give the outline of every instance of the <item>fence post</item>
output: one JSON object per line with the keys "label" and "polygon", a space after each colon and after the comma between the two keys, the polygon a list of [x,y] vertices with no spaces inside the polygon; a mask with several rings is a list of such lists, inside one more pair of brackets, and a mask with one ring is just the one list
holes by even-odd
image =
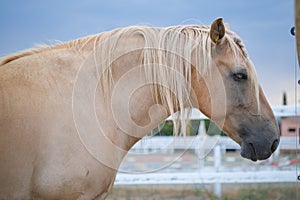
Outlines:
{"label": "fence post", "polygon": [[[218,172],[220,170],[221,164],[221,148],[219,144],[217,144],[214,148],[214,167],[216,172]],[[218,181],[217,180],[214,184],[214,194],[219,198],[221,198],[222,194],[222,186],[220,182]]]}
{"label": "fence post", "polygon": [[205,159],[204,161],[205,153],[205,141],[207,137],[205,126],[205,124],[204,120],[200,120],[200,123],[198,129],[198,133],[196,145],[195,151],[198,157],[198,164],[200,171],[205,165]]}
{"label": "fence post", "polygon": [[222,187],[221,183],[217,181],[218,182],[214,183],[214,193],[216,197],[221,198],[222,196]]}
{"label": "fence post", "polygon": [[198,148],[197,154],[198,160],[198,166],[200,170],[204,170],[203,169],[205,165],[204,157],[205,153],[204,151],[206,150],[202,147],[201,146],[199,150]]}
{"label": "fence post", "polygon": [[221,166],[221,148],[219,144],[217,144],[214,148],[214,165],[215,171],[219,171],[219,170]]}

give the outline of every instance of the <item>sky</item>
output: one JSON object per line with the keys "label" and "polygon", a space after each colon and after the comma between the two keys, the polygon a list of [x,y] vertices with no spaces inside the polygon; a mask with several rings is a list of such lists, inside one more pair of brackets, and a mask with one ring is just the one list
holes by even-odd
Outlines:
{"label": "sky", "polygon": [[[210,25],[215,18],[222,17],[242,39],[256,68],[259,80],[268,100],[272,106],[281,105],[283,92],[287,92],[287,101],[290,106],[299,102],[300,87],[295,85],[295,74],[300,77],[298,65],[296,58],[295,38],[290,34],[290,30],[294,23],[294,0],[253,0],[249,1],[235,0],[226,1],[222,0],[170,0],[166,1],[160,0],[83,0],[10,0],[1,0],[0,5],[0,57],[22,50],[33,47],[38,44],[52,44],[56,41],[67,41],[88,35],[94,34],[120,27],[124,27],[132,25],[146,25],[158,27],[186,24]],[[299,97],[294,97],[297,92]]]}

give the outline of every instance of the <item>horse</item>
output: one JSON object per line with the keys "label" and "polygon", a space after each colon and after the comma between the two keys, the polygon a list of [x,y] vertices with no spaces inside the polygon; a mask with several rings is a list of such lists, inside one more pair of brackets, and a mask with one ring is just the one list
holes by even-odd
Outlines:
{"label": "horse", "polygon": [[241,39],[222,19],[218,17],[210,26],[190,25],[182,25],[162,28],[142,26],[132,26],[113,30],[55,45],[38,47],[4,57],[0,63],[0,199],[105,199],[113,185],[118,168],[124,157],[133,145],[161,123],[171,114],[178,113],[173,134],[183,135],[187,122],[184,111],[193,108],[197,108],[217,124],[220,129],[241,146],[241,156],[254,161],[266,159],[275,151],[279,143],[279,130],[273,113],[258,81],[254,66]]}

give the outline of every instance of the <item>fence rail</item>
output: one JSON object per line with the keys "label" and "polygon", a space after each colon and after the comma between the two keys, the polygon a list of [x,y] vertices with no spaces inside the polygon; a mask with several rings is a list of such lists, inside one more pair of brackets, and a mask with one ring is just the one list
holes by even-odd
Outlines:
{"label": "fence rail", "polygon": [[[164,151],[185,150],[189,149],[190,150],[198,151],[200,149],[208,150],[212,150],[216,145],[220,145],[222,149],[232,149],[239,150],[240,146],[230,138],[226,136],[191,136],[183,137],[161,136],[156,136],[152,137],[146,137],[141,140],[133,146],[133,148],[129,151],[136,152]],[[281,137],[280,142],[278,149],[283,150],[300,150],[299,138],[294,137]]]}
{"label": "fence rail", "polygon": [[[236,171],[219,171],[222,164],[221,162],[222,158],[222,151],[229,149],[239,150],[240,146],[228,137],[220,136],[213,136],[199,135],[201,136],[187,137],[181,137],[159,136],[148,138],[144,138],[136,144],[134,146],[130,151],[135,152],[167,151],[182,150],[193,150],[198,156],[200,158],[204,151],[213,150],[214,158],[214,166],[213,170],[209,171],[199,169],[197,172],[187,173],[148,173],[134,174],[118,173],[115,181],[115,185],[141,185],[164,184],[214,184],[214,192],[217,197],[221,197],[222,193],[222,183],[265,183],[288,182],[297,182],[299,174],[294,170],[280,170],[279,168],[267,169],[261,169],[258,171],[245,171],[241,169]],[[279,146],[275,153],[275,157],[279,155],[281,150],[299,150],[299,140],[295,137],[281,137]]]}
{"label": "fence rail", "polygon": [[118,173],[115,181],[115,185],[142,185],[165,184],[203,184],[226,183],[265,183],[288,182],[297,182],[297,175],[295,171],[285,171],[275,170],[273,171],[258,171],[246,172],[242,171],[238,172],[204,172],[182,173],[154,173],[132,174]]}

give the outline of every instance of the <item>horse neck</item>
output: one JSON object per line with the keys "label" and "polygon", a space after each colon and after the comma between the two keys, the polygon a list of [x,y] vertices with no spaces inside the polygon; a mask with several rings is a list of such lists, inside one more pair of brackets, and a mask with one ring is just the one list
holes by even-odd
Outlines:
{"label": "horse neck", "polygon": [[[176,81],[174,77],[170,83],[163,81],[158,81],[158,85],[160,84],[164,87],[171,88],[171,92],[153,94],[153,91],[150,85],[156,82],[161,75],[160,70],[150,72],[145,74],[145,69],[140,67],[144,67],[149,63],[154,63],[158,60],[155,59],[148,62],[144,59],[156,54],[158,52],[146,51],[142,52],[145,46],[144,39],[141,35],[133,34],[128,34],[119,38],[113,49],[114,49],[113,54],[106,55],[107,51],[98,51],[98,53],[104,53],[101,58],[110,57],[108,60],[113,64],[108,68],[108,75],[104,76],[103,86],[109,90],[111,89],[111,96],[107,99],[108,107],[104,108],[105,112],[103,113],[110,113],[111,126],[118,130],[118,134],[115,130],[107,131],[115,135],[122,134],[127,135],[130,140],[135,141],[141,138],[151,131],[167,118],[168,115],[173,113],[178,110],[175,97],[179,96],[176,89],[182,86],[181,82]],[[182,100],[179,107],[183,107],[185,99],[189,95],[182,95],[181,91]],[[110,88],[105,84],[109,82],[113,82],[113,86]],[[141,66],[141,56],[146,64]],[[149,74],[158,74],[155,76],[149,79]],[[165,75],[168,75],[168,71],[165,69]],[[169,84],[180,83],[175,86]],[[101,60],[96,61],[99,63],[104,62]],[[105,93],[101,96],[108,97]],[[163,99],[163,101],[159,103],[159,99]],[[106,47],[104,42],[102,48]],[[160,67],[160,65],[150,67]],[[175,92],[172,97],[173,89]],[[104,71],[101,68],[99,72]],[[171,95],[163,95],[170,93]],[[107,118],[107,115],[102,117]],[[167,96],[168,98],[161,98]],[[160,86],[154,86],[155,88]],[[119,143],[124,143],[123,141]]]}
{"label": "horse neck", "polygon": [[[166,119],[170,113],[167,109],[167,105],[162,105],[154,98],[152,89],[150,85],[144,84],[143,74],[137,74],[142,72],[137,68],[128,72],[117,81],[115,83],[112,95],[111,94],[110,105],[105,110],[109,112],[111,126],[113,130],[107,132],[112,134],[112,138],[118,138],[116,142],[119,146],[125,150],[129,150],[135,143],[149,133]],[[136,78],[130,78],[131,76]]]}

